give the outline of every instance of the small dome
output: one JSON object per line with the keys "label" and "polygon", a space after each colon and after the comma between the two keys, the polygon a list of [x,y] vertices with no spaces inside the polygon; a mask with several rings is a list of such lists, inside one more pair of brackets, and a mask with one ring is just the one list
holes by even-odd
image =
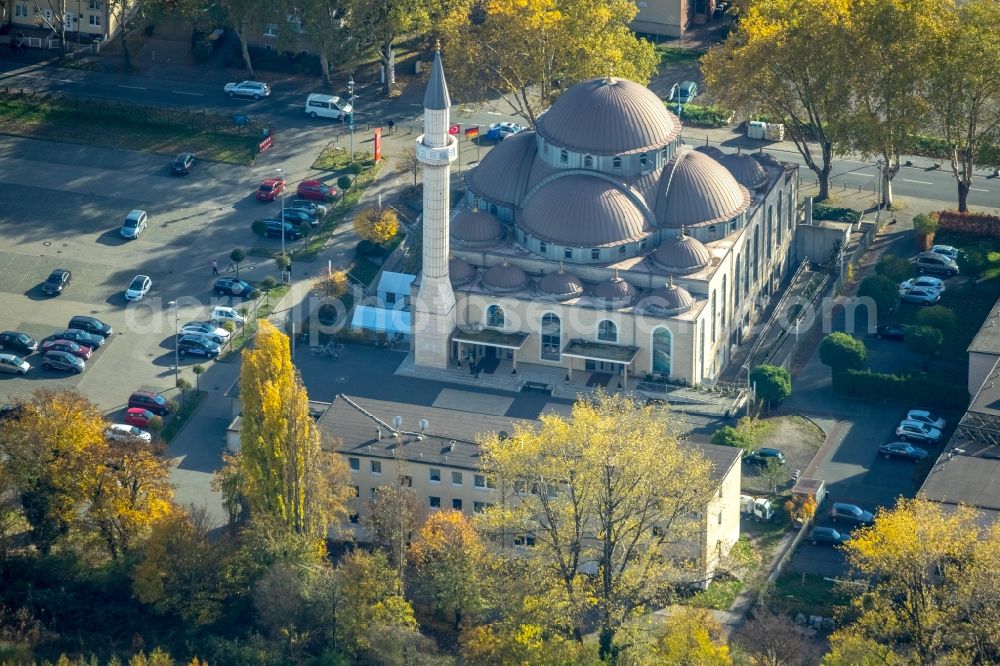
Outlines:
{"label": "small dome", "polygon": [[725,153],[717,147],[706,144],[705,145],[699,146],[694,149],[706,155],[718,161],[725,156]]}
{"label": "small dome", "polygon": [[651,228],[645,216],[628,195],[611,182],[592,176],[575,174],[561,177],[549,182],[534,194],[516,214],[517,224],[527,233],[541,240],[571,247],[593,248],[614,246],[643,239],[647,236]]}
{"label": "small dome", "polygon": [[688,311],[693,305],[695,301],[689,292],[682,287],[674,285],[672,276],[670,277],[665,287],[655,290],[639,302],[639,307],[643,312],[657,316],[671,316]]}
{"label": "small dome", "polygon": [[615,78],[602,78],[579,83],[564,92],[536,122],[536,131],[549,143],[558,148],[597,155],[616,155],[656,150],[672,142],[680,133],[681,125],[677,117],[668,111],[663,101],[647,88],[630,80]]}
{"label": "small dome", "polygon": [[608,280],[601,282],[594,288],[593,293],[594,297],[605,301],[612,305],[624,305],[630,303],[634,298],[636,294],[635,288],[627,281],[620,277],[616,271],[614,276]]}
{"label": "small dome", "polygon": [[559,270],[544,276],[538,283],[539,290],[546,294],[554,297],[559,300],[566,300],[580,296],[583,292],[583,286],[580,280],[575,276],[565,271],[561,264]]}
{"label": "small dome", "polygon": [[783,168],[782,163],[769,153],[759,152],[754,154],[751,156],[763,166],[766,167]]}
{"label": "small dome", "polygon": [[502,226],[495,216],[487,212],[474,209],[461,211],[455,215],[450,224],[450,236],[456,240],[462,242],[478,244],[488,244],[500,240],[503,235]]}
{"label": "small dome", "polygon": [[760,163],[751,156],[743,153],[736,153],[722,156],[716,160],[727,169],[739,183],[751,190],[759,188],[767,183],[767,173]]}
{"label": "small dome", "polygon": [[517,291],[524,288],[528,283],[528,278],[524,271],[518,267],[510,264],[506,259],[499,264],[494,265],[483,275],[482,280],[483,284],[488,288],[494,291]]}
{"label": "small dome", "polygon": [[670,227],[697,227],[730,220],[749,209],[751,198],[748,190],[739,184],[728,170],[704,153],[694,150],[684,150],[675,157],[669,170],[661,181],[661,188],[656,200],[656,218],[662,225]]}
{"label": "small dome", "polygon": [[449,257],[449,277],[453,286],[457,286],[467,284],[473,280],[476,274],[475,270],[470,264],[463,260],[453,257]]}
{"label": "small dome", "polygon": [[710,263],[711,255],[708,249],[698,240],[685,234],[683,226],[678,236],[669,239],[662,243],[653,254],[653,261],[670,273],[681,275],[691,273],[703,268]]}
{"label": "small dome", "polygon": [[479,164],[466,175],[466,184],[471,191],[483,198],[504,207],[513,207],[519,205],[526,192],[527,178],[536,154],[536,134],[532,131],[523,131],[509,137],[495,146],[482,158]]}

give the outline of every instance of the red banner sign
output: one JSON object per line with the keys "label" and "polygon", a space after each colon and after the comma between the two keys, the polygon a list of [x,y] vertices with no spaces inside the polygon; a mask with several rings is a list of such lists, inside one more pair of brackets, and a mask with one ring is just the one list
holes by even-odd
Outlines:
{"label": "red banner sign", "polygon": [[461,128],[460,124],[455,123],[457,124],[452,124],[449,128],[449,134],[452,135],[456,135],[460,133]]}
{"label": "red banner sign", "polygon": [[272,147],[272,139],[269,135],[261,141],[258,146],[259,154],[264,152]]}
{"label": "red banner sign", "polygon": [[382,155],[382,133],[380,127],[376,127],[374,130],[374,159],[376,162],[380,160]]}

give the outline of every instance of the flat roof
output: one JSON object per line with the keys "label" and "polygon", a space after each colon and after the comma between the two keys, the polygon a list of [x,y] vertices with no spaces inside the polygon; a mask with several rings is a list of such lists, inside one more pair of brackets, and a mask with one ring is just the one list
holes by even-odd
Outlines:
{"label": "flat roof", "polygon": [[628,364],[632,362],[639,351],[638,347],[577,339],[571,339],[563,349],[562,354],[569,357]]}
{"label": "flat roof", "polygon": [[1000,299],[994,305],[979,331],[967,349],[968,352],[976,352],[996,355],[1000,355]]}
{"label": "flat roof", "polygon": [[518,332],[506,332],[486,328],[476,331],[456,329],[451,336],[452,341],[518,350],[522,347],[530,333]]}

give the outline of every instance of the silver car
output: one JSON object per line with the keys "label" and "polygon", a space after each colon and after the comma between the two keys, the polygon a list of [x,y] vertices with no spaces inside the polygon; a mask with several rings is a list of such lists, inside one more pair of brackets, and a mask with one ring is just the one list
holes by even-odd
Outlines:
{"label": "silver car", "polygon": [[258,100],[270,94],[270,88],[266,83],[248,80],[238,83],[227,83],[224,88],[224,92],[230,97],[243,96]]}
{"label": "silver car", "polygon": [[959,268],[956,262],[949,257],[943,254],[935,252],[924,252],[917,256],[916,261],[916,269],[919,274],[930,273],[936,273],[951,277],[959,273]]}
{"label": "silver car", "polygon": [[30,369],[31,365],[21,358],[12,354],[0,353],[0,372],[12,373],[20,375],[26,374]]}
{"label": "silver car", "polygon": [[42,366],[48,369],[53,369],[67,371],[79,374],[85,370],[86,366],[85,362],[81,359],[67,352],[57,351],[50,351],[44,355],[41,362]]}

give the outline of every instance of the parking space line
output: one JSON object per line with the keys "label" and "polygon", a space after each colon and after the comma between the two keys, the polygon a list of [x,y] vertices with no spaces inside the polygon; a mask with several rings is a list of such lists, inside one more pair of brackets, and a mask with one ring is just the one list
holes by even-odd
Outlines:
{"label": "parking space line", "polygon": [[972,191],[982,192],[987,193],[989,192],[989,190],[977,188],[974,188],[970,187],[969,189]]}
{"label": "parking space line", "polygon": [[133,86],[129,85],[119,84],[118,86],[119,88],[123,88],[137,90],[145,90],[148,88],[137,86]]}
{"label": "parking space line", "polygon": [[14,74],[8,78],[15,78],[19,77],[24,78],[30,78],[41,79],[55,82],[66,83],[78,83],[78,81],[72,80],[58,79],[40,75],[28,74]]}
{"label": "parking space line", "polygon": [[933,185],[933,183],[925,181],[921,181],[906,179],[902,179],[903,181],[918,184],[929,185]]}
{"label": "parking space line", "polygon": [[186,95],[191,96],[204,96],[204,94],[203,93],[199,93],[180,91],[171,91],[172,94]]}

